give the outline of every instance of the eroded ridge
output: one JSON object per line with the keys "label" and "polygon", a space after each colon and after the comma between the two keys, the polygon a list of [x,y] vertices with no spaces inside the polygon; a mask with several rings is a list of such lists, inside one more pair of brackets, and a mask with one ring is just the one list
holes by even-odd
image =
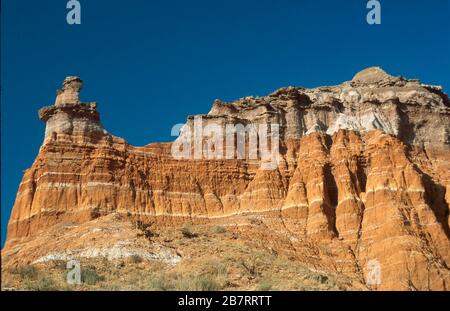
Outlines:
{"label": "eroded ridge", "polygon": [[[85,223],[116,212],[126,218],[151,221],[159,227],[177,226],[188,222],[196,224],[231,223],[237,225],[248,222],[249,215],[256,215],[271,230],[312,247],[325,247],[336,261],[326,265],[338,267],[341,272],[365,279],[369,262],[378,261],[382,272],[382,281],[376,289],[421,289],[448,290],[450,255],[449,205],[450,201],[450,154],[449,144],[450,122],[450,104],[447,96],[440,87],[424,85],[420,81],[391,76],[376,67],[359,72],[353,79],[338,86],[309,89],[298,87],[282,88],[264,97],[247,97],[231,103],[215,101],[210,112],[203,116],[204,126],[213,123],[223,127],[226,123],[259,124],[275,123],[280,125],[280,160],[274,170],[261,170],[257,162],[245,159],[199,160],[176,160],[171,155],[171,144],[153,144],[143,147],[132,147],[124,140],[110,134],[102,127],[96,103],[82,103],[79,98],[82,82],[78,77],[67,77],[58,93],[55,105],[41,109],[38,116],[47,124],[44,142],[32,167],[26,171],[18,191],[8,228],[8,238],[3,252],[7,254],[19,246],[29,244],[43,232],[65,222]],[[193,126],[193,116],[188,118],[186,126]]]}

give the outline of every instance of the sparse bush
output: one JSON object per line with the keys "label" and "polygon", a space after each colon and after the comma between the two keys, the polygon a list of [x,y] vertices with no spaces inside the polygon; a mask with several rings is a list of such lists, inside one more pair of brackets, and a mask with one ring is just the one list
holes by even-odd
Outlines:
{"label": "sparse bush", "polygon": [[137,254],[132,254],[134,255],[130,256],[130,262],[135,264],[140,263],[143,261],[143,260],[141,256]]}
{"label": "sparse bush", "polygon": [[271,289],[272,289],[272,284],[270,280],[263,279],[265,280],[261,280],[258,285],[257,288],[258,291],[267,291]]}
{"label": "sparse bush", "polygon": [[18,274],[23,279],[33,279],[37,277],[38,273],[37,269],[34,266],[30,265],[26,265],[21,267],[11,269],[11,273],[14,274]]}
{"label": "sparse bush", "polygon": [[144,236],[149,240],[153,237],[157,236],[157,234],[153,232],[152,231],[151,229],[152,223],[144,223],[143,221],[139,220],[135,222],[135,227],[143,233],[139,234],[140,236]]}
{"label": "sparse bush", "polygon": [[327,275],[319,273],[314,273],[309,275],[308,275],[303,278],[305,278],[321,284],[325,284],[328,283],[329,279],[329,278]]}
{"label": "sparse bush", "polygon": [[104,280],[104,277],[101,276],[97,274],[97,273],[94,269],[88,268],[81,270],[81,281],[86,284],[90,285],[94,285],[99,282]]}
{"label": "sparse bush", "polygon": [[210,291],[219,290],[221,287],[215,278],[210,275],[194,275],[190,274],[182,277],[183,278],[175,278],[173,286],[174,286],[174,290],[183,291]]}
{"label": "sparse bush", "polygon": [[163,276],[153,276],[150,278],[150,282],[149,286],[151,290],[162,291],[174,290],[173,289],[173,285],[168,279]]}
{"label": "sparse bush", "polygon": [[329,279],[328,276],[324,275],[323,276],[322,274],[318,276],[318,281],[322,284],[323,284],[327,283]]}
{"label": "sparse bush", "polygon": [[188,238],[194,238],[198,236],[196,233],[192,232],[192,230],[191,229],[187,227],[184,227],[180,230],[183,236],[183,237]]}
{"label": "sparse bush", "polygon": [[215,227],[214,228],[214,233],[221,234],[226,232],[226,229],[222,226],[217,226]]}
{"label": "sparse bush", "polygon": [[255,277],[259,276],[259,274],[256,260],[257,259],[253,258],[250,260],[243,260],[241,261],[241,265],[244,269],[251,277]]}
{"label": "sparse bush", "polygon": [[92,209],[90,213],[91,219],[96,219],[102,216],[102,214],[99,208],[97,206],[96,208]]}
{"label": "sparse bush", "polygon": [[204,275],[184,274],[174,273],[164,274],[156,273],[151,276],[149,283],[149,289],[159,291],[213,291],[222,289],[224,287],[218,278],[212,275]]}
{"label": "sparse bush", "polygon": [[37,280],[37,281],[33,282],[28,280],[25,284],[25,288],[28,290],[33,291],[53,291],[57,289],[53,280],[46,277],[42,277]]}
{"label": "sparse bush", "polygon": [[200,276],[196,278],[195,277],[195,281],[194,285],[195,289],[193,290],[206,291],[216,291],[220,289],[220,287],[217,281],[216,280],[209,276]]}
{"label": "sparse bush", "polygon": [[253,217],[249,219],[250,224],[257,225],[262,225],[263,223],[264,222],[260,219],[256,217]]}
{"label": "sparse bush", "polygon": [[334,278],[327,275],[325,273],[313,271],[308,271],[303,277],[302,287],[306,290],[321,290],[325,289],[329,290],[344,289],[346,288],[341,285],[343,284],[338,284]]}
{"label": "sparse bush", "polygon": [[60,260],[54,260],[50,262],[54,266],[52,267],[60,270],[64,270],[62,271],[66,270],[66,263],[67,265],[66,261]]}
{"label": "sparse bush", "polygon": [[201,269],[202,267],[203,274],[206,274],[214,276],[225,275],[227,274],[228,266],[223,263],[217,260],[209,259],[203,263]]}

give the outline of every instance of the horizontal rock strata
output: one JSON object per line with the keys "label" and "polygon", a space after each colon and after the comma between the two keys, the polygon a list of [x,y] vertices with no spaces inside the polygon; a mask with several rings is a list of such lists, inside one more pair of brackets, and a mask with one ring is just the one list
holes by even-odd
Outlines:
{"label": "horizontal rock strata", "polygon": [[[295,237],[329,245],[338,250],[343,262],[349,260],[354,273],[368,277],[371,261],[379,263],[381,270],[381,283],[375,289],[416,289],[448,290],[450,285],[450,220],[449,216],[450,192],[450,105],[447,95],[438,87],[425,85],[416,80],[390,76],[378,68],[370,68],[358,74],[350,81],[337,86],[308,89],[287,86],[265,97],[247,97],[231,103],[215,101],[211,111],[202,119],[217,124],[280,124],[280,159],[275,170],[262,170],[257,162],[246,159],[198,160],[176,160],[171,155],[171,144],[151,144],[144,147],[134,147],[103,129],[95,103],[79,102],[80,79],[72,76],[66,79],[54,105],[39,110],[39,118],[47,123],[44,142],[32,167],[26,171],[19,188],[9,224],[5,251],[56,224],[69,221],[83,222],[112,213],[153,221],[162,226],[181,224],[185,222],[210,223],[228,221],[239,222],[239,216],[251,214],[259,215],[275,230],[281,230]],[[193,127],[194,116],[188,118],[186,126]]]}

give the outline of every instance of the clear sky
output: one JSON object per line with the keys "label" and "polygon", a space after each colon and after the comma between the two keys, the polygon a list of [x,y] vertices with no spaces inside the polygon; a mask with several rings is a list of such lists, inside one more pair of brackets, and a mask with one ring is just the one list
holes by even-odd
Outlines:
{"label": "clear sky", "polygon": [[443,85],[445,91],[450,91],[450,34],[448,22],[450,15],[450,0],[382,0],[382,24],[374,26],[366,24],[366,0],[291,0],[229,0],[225,1],[211,0],[129,0],[125,1],[99,0],[81,0],[81,25],[67,25],[66,20],[66,0],[3,0],[1,10],[1,202],[2,246],[5,238],[6,227],[23,171],[31,166],[43,139],[44,124],[37,119],[37,109],[54,103],[55,92],[66,75],[79,75],[85,82],[81,96],[84,101],[98,101],[103,125],[110,132],[135,145],[144,145],[151,142],[172,140],[170,130],[174,124],[184,122],[187,115],[208,112],[214,99],[231,100],[251,95],[265,95],[282,86],[306,86],[333,85],[352,78],[355,73],[368,66],[379,65],[391,74],[421,79],[425,83]]}

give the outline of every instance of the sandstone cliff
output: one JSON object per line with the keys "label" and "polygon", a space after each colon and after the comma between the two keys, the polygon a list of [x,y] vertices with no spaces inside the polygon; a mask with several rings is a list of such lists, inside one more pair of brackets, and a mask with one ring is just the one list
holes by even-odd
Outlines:
{"label": "sandstone cliff", "polygon": [[[341,273],[358,277],[364,283],[369,273],[370,263],[374,261],[380,264],[381,283],[369,288],[382,289],[448,290],[450,285],[450,217],[450,102],[440,87],[425,85],[419,81],[390,76],[379,68],[369,68],[357,74],[352,80],[337,86],[308,89],[297,87],[282,88],[265,97],[247,97],[231,103],[215,101],[210,112],[203,116],[206,124],[280,124],[280,158],[276,170],[262,170],[257,162],[246,159],[218,160],[177,160],[171,156],[171,144],[151,144],[144,147],[132,147],[124,140],[110,134],[102,127],[95,103],[82,103],[78,98],[82,83],[78,77],[67,77],[54,105],[40,109],[38,117],[46,123],[44,142],[32,167],[26,171],[18,191],[8,228],[8,237],[3,253],[11,256],[57,224],[72,222],[81,224],[112,213],[118,213],[124,217],[152,222],[161,227],[176,226],[187,222],[200,224],[238,224],[248,222],[248,215],[257,216],[267,227],[310,249],[323,248],[328,252],[322,257],[333,258],[322,265],[337,269]],[[46,254],[21,254],[17,261],[33,262]],[[194,116],[188,118],[187,127],[193,127]]]}

